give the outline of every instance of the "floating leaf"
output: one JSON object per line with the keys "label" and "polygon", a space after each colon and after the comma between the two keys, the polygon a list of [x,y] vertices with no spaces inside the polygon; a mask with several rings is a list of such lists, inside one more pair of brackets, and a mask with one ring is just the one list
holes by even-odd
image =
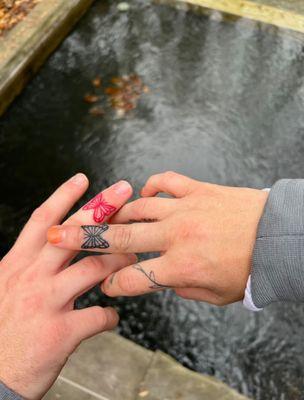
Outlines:
{"label": "floating leaf", "polygon": [[98,88],[102,85],[102,81],[100,77],[97,77],[92,80],[92,85],[97,88]]}
{"label": "floating leaf", "polygon": [[99,96],[91,94],[86,94],[84,97],[84,101],[91,104],[94,103],[95,103],[99,100]]}
{"label": "floating leaf", "polygon": [[94,116],[103,116],[105,113],[104,109],[100,106],[95,106],[91,108],[90,107],[89,114],[90,114]]}

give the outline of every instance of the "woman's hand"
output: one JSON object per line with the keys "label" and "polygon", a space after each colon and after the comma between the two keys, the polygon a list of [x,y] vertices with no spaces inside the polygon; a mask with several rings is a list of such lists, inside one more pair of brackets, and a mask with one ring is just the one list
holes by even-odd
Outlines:
{"label": "woman's hand", "polygon": [[[244,293],[251,266],[251,258],[256,236],[257,227],[269,194],[259,190],[227,187],[199,182],[172,172],[168,172],[150,177],[142,191],[142,198],[126,205],[112,218],[111,224],[95,228],[84,226],[63,226],[53,228],[58,234],[57,246],[75,249],[84,248],[115,253],[144,252],[160,251],[160,257],[132,265],[110,275],[102,284],[102,289],[108,296],[132,296],[172,287],[177,294],[185,298],[199,300],[219,305],[223,305],[240,300],[244,297]],[[154,197],[159,193],[166,193],[173,198],[162,198]],[[124,225],[129,222],[141,221],[143,222]]]}
{"label": "woman's hand", "polygon": [[[0,380],[23,397],[31,400],[40,399],[53,383],[70,355],[82,340],[105,330],[112,329],[117,325],[118,316],[114,309],[110,308],[93,307],[81,310],[73,310],[74,300],[81,294],[102,281],[107,276],[123,267],[136,262],[136,255],[107,255],[100,257],[86,257],[69,268],[65,268],[74,256],[75,252],[56,248],[46,243],[46,233],[49,227],[60,222],[68,211],[87,189],[89,180],[82,174],[78,174],[62,185],[48,200],[35,210],[10,252],[1,260],[0,267]],[[89,224],[98,219],[102,222],[108,218],[128,200],[132,193],[130,185],[123,181],[109,188],[66,221],[71,224]]]}

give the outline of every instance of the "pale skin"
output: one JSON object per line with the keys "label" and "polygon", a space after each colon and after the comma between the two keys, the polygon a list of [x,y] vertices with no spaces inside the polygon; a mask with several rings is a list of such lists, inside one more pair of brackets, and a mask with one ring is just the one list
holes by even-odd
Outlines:
{"label": "pale skin", "polygon": [[[72,250],[57,249],[46,242],[46,234],[49,227],[60,222],[74,204],[84,193],[88,186],[88,179],[82,174],[78,174],[65,183],[33,213],[10,252],[1,260],[0,267],[0,380],[27,400],[37,400],[42,398],[57,377],[69,356],[83,340],[106,330],[112,329],[118,324],[118,316],[115,310],[111,308],[92,307],[81,310],[73,310],[74,299],[116,271],[137,261],[135,254],[94,256],[88,257],[68,267],[75,254]],[[132,196],[132,187],[123,181],[103,191],[103,198],[117,210]],[[64,223],[73,224],[87,224],[94,223],[91,211],[79,210]],[[105,220],[111,217],[113,213],[106,216]]]}
{"label": "pale skin", "polygon": [[[123,253],[160,252],[160,257],[125,267],[109,275],[103,282],[101,288],[109,296],[133,296],[164,289],[170,286],[180,297],[222,305],[232,303],[243,299],[246,285],[251,269],[252,256],[258,224],[268,197],[268,193],[260,190],[228,187],[200,182],[173,172],[167,172],[150,177],[141,191],[141,198],[126,205],[112,217],[109,225],[104,227],[101,234],[97,236],[99,243],[107,244],[95,249],[102,252]],[[52,243],[58,247],[79,250],[92,236],[87,228],[74,225],[52,227],[51,233],[56,232],[57,242]],[[156,197],[160,192],[171,196],[171,198]]]}

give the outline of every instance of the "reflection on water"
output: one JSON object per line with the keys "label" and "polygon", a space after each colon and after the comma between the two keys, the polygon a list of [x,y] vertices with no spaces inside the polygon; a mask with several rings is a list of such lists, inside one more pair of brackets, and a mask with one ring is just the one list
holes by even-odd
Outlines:
{"label": "reflection on water", "polygon": [[[169,168],[201,180],[233,185],[268,186],[281,177],[304,177],[304,81],[303,42],[284,33],[247,21],[224,22],[163,6],[155,6],[144,0],[132,0],[129,12],[117,12],[116,1],[96,1],[92,9],[1,120],[0,152],[1,182],[0,224],[1,252],[5,252],[33,207],[49,194],[63,179],[80,170],[88,174],[92,183],[89,195],[119,179],[129,179],[138,190],[149,175]],[[304,310],[301,305],[273,305],[261,314],[250,314],[237,305],[219,309],[208,305],[184,301],[167,292],[135,299],[101,300],[103,304],[112,302],[120,308],[122,317],[120,328],[122,334],[150,348],[159,348],[166,351],[193,369],[215,375],[244,393],[262,400],[303,399],[304,344],[302,339]],[[91,106],[82,100],[91,87],[91,80],[99,75],[106,84],[112,77],[134,73],[141,77],[151,91],[141,98],[136,109],[119,119],[109,112],[102,117],[94,116],[88,112]],[[101,298],[96,289],[80,301],[79,306],[100,302]]]}

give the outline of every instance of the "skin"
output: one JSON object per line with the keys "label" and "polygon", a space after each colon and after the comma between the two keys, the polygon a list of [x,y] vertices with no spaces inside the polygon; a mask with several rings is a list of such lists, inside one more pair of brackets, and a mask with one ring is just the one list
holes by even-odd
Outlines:
{"label": "skin", "polygon": [[[75,256],[74,251],[55,248],[46,242],[46,233],[49,227],[60,222],[77,200],[81,197],[88,187],[88,179],[82,174],[78,174],[65,183],[33,213],[10,252],[1,260],[0,267],[0,380],[9,387],[26,399],[33,400],[41,399],[53,383],[70,355],[83,340],[106,330],[112,329],[118,324],[118,316],[115,310],[110,308],[93,307],[81,310],[73,310],[74,299],[81,294],[102,281],[105,277],[137,261],[133,254],[96,256],[87,257],[68,268],[66,267]],[[108,202],[118,209],[128,200],[132,193],[131,186],[124,181],[107,189],[102,193]],[[79,210],[65,222],[71,224],[89,224],[94,222],[92,211]]]}
{"label": "skin", "polygon": [[[168,287],[173,288],[177,294],[184,298],[203,301],[218,305],[223,305],[243,299],[246,285],[251,268],[252,255],[256,237],[257,227],[268,197],[268,193],[260,190],[228,187],[200,182],[173,172],[167,172],[150,177],[141,192],[142,198],[126,205],[112,218],[109,227],[100,237],[110,245],[107,249],[96,249],[102,252],[121,253],[138,252],[160,252],[160,257],[129,266],[109,276],[102,284],[102,290],[109,296],[133,296],[164,289]],[[78,226],[54,227],[61,239],[55,246],[73,249],[80,249],[85,240],[83,229]],[[160,193],[168,194],[170,198],[155,197]],[[128,224],[129,221],[153,221]]]}

